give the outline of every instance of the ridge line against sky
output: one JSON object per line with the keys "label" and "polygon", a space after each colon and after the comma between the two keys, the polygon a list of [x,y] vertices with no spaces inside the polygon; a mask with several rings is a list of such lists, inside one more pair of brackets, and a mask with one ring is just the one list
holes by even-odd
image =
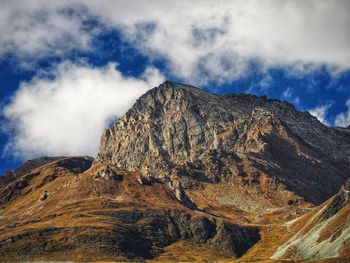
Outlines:
{"label": "ridge line against sky", "polygon": [[0,66],[1,127],[0,144],[2,155],[0,172],[17,165],[18,161],[45,155],[93,155],[97,152],[100,134],[107,125],[125,112],[142,93],[168,79],[201,87],[207,91],[219,93],[240,92],[257,94],[288,101],[295,104],[299,110],[308,110],[326,125],[347,127],[350,123],[350,35],[348,31],[350,23],[350,1],[343,0],[325,1],[278,0],[218,1],[163,1],[117,1],[67,0],[55,1],[33,0],[5,0],[0,2]]}

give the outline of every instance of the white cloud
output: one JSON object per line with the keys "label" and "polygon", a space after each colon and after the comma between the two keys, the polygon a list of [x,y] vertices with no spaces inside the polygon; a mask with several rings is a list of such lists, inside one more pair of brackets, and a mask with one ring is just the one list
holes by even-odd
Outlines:
{"label": "white cloud", "polygon": [[13,54],[20,59],[20,63],[24,64],[31,60],[54,55],[62,56],[67,52],[74,49],[87,50],[90,48],[90,40],[99,32],[94,28],[88,29],[84,26],[84,22],[88,19],[86,12],[83,12],[82,7],[76,4],[72,6],[72,1],[64,0],[60,1],[24,0],[3,0],[0,5],[0,54]]}
{"label": "white cloud", "polygon": [[[298,0],[268,0],[264,1],[258,0],[215,1],[215,5],[210,0],[186,1],[142,0],[138,1],[88,0],[64,0],[60,1],[28,0],[2,1],[3,7],[0,16],[0,52],[11,50],[21,53],[33,55],[67,51],[73,48],[88,48],[90,38],[97,33],[84,30],[83,22],[87,19],[85,10],[108,26],[121,30],[126,38],[139,48],[141,52],[154,58],[163,58],[167,60],[170,71],[190,83],[198,84],[210,81],[222,81],[233,80],[247,73],[249,60],[259,61],[266,67],[298,65],[293,68],[304,68],[303,65],[316,66],[324,63],[336,71],[350,68],[350,35],[348,29],[350,22],[350,2],[346,0],[312,0],[308,1]],[[62,11],[68,8],[80,10],[77,16]],[[44,10],[45,16],[37,16],[38,10]]]}
{"label": "white cloud", "polygon": [[[111,25],[118,26],[122,25],[125,35],[145,52],[168,59],[172,72],[190,82],[223,81],[234,79],[247,72],[247,60],[258,60],[268,67],[279,65],[298,64],[325,64],[339,68],[348,68],[350,64],[350,37],[347,32],[350,21],[350,3],[346,1],[328,1],[324,0],[304,1],[255,0],[241,1],[218,1],[214,2],[202,0],[195,3],[191,1],[139,1],[135,4],[115,3],[111,6],[111,1],[96,2],[92,1],[85,2],[90,9]],[[147,30],[141,25],[147,23],[154,23],[154,30]]]}
{"label": "white cloud", "polygon": [[161,74],[155,68],[148,68],[140,79],[124,77],[115,67],[115,62],[103,68],[95,68],[85,65],[75,65],[67,61],[57,66],[54,72],[54,78],[39,76],[24,84],[23,82],[9,104],[3,110],[3,114],[7,118],[12,129],[11,139],[6,148],[6,153],[24,159],[45,155],[93,155],[97,153],[100,135],[110,120],[125,113],[138,97],[149,89],[163,81]]}
{"label": "white cloud", "polygon": [[326,125],[330,126],[330,123],[326,120],[327,112],[331,106],[331,104],[325,104],[327,105],[323,105],[310,110],[309,111],[310,114],[314,116],[321,122]]}
{"label": "white cloud", "polygon": [[350,124],[350,101],[349,99],[346,103],[347,108],[348,108],[346,112],[341,113],[336,116],[335,125],[341,127],[348,127]]}
{"label": "white cloud", "polygon": [[297,96],[293,95],[291,88],[287,88],[282,94],[282,99],[284,99],[296,105],[298,105],[300,102],[300,98]]}

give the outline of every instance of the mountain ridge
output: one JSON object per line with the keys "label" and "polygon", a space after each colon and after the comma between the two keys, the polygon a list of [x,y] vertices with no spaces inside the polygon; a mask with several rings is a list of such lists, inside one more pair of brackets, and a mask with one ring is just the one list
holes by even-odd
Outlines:
{"label": "mountain ridge", "polygon": [[[210,180],[219,180],[217,173],[233,173],[226,168],[229,164],[217,168],[200,159],[202,154],[206,154],[217,162],[235,162],[234,158],[216,158],[215,153],[205,152],[202,148],[207,148],[228,155],[233,153],[239,158],[244,155],[245,160],[255,158],[259,155],[258,161],[265,163],[269,156],[279,149],[267,150],[266,155],[260,154],[265,148],[283,143],[286,150],[285,156],[291,150],[296,152],[276,165],[285,167],[288,158],[295,159],[311,174],[322,173],[331,180],[336,177],[335,187],[327,194],[323,194],[323,186],[318,186],[319,197],[311,198],[312,203],[319,204],[335,194],[347,177],[346,171],[350,163],[349,155],[350,135],[336,129],[325,126],[307,112],[299,112],[291,104],[250,95],[219,95],[207,93],[199,89],[171,82],[165,83],[149,91],[141,97],[127,113],[113,125],[105,131],[101,139],[100,152],[97,157],[97,161],[107,161],[129,170],[140,170],[145,176],[162,177],[171,170],[182,169],[181,164],[186,160],[190,162],[192,166],[204,165],[209,170],[227,169],[223,171],[217,171],[210,175],[206,175],[198,169],[190,169],[189,174],[195,174],[199,171],[201,177]],[[279,174],[283,173],[276,167],[277,179],[287,180],[291,189],[295,183],[290,181],[295,175],[290,175],[285,178],[280,178]],[[272,140],[279,138],[276,142],[265,143],[264,133],[275,137],[266,138]],[[318,168],[317,163],[329,162],[322,169]],[[306,160],[300,161],[298,155],[303,155]],[[290,170],[301,170],[301,168],[293,166]],[[317,186],[317,178],[308,178],[312,180]],[[339,170],[338,166],[346,165]],[[259,170],[256,164],[253,168]],[[274,156],[275,160],[281,156]],[[155,164],[161,167],[156,169]]]}

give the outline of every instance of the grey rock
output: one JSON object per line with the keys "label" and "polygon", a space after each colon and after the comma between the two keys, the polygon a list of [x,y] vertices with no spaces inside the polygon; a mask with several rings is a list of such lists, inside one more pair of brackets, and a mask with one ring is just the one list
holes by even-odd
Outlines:
{"label": "grey rock", "polygon": [[128,170],[141,172],[145,178],[169,179],[182,181],[188,178],[214,183],[232,176],[248,177],[251,188],[259,183],[259,177],[264,174],[274,179],[277,185],[281,185],[312,203],[319,204],[336,193],[349,176],[348,171],[350,167],[350,133],[344,129],[333,128],[325,126],[309,113],[297,111],[292,104],[251,95],[239,94],[221,95],[211,94],[190,86],[170,82],[166,82],[149,91],[141,97],[127,113],[103,133],[97,161],[110,163]]}
{"label": "grey rock", "polygon": [[323,212],[321,216],[322,220],[325,220],[335,215],[350,202],[350,178],[341,188],[339,192],[333,199]]}
{"label": "grey rock", "polygon": [[167,184],[169,187],[174,193],[176,198],[187,207],[191,209],[197,209],[197,208],[196,204],[192,202],[192,201],[187,195],[184,190],[182,185],[181,182],[180,182],[176,180],[171,181],[169,180]]}
{"label": "grey rock", "polygon": [[43,201],[47,199],[49,194],[47,191],[44,191],[40,198],[40,201]]}
{"label": "grey rock", "polygon": [[69,157],[59,160],[56,164],[57,167],[60,167],[69,170],[70,172],[77,173],[82,173],[87,170],[92,166],[94,160],[92,157],[84,156],[82,157]]}
{"label": "grey rock", "polygon": [[121,181],[123,180],[123,176],[118,174],[112,169],[108,166],[104,166],[106,167],[102,167],[96,171],[94,178],[97,179],[104,178],[102,179],[110,180]]}

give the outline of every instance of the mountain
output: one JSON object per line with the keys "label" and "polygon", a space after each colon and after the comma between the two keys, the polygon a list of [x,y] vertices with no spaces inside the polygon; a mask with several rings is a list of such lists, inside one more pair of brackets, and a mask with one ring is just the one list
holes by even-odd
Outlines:
{"label": "mountain", "polygon": [[[182,185],[191,189],[192,180],[215,183],[233,179],[233,184],[251,186],[259,192],[259,200],[262,193],[268,196],[274,193],[269,190],[281,187],[313,204],[320,204],[337,192],[349,175],[350,153],[350,133],[325,126],[307,112],[299,112],[291,104],[245,94],[216,95],[207,93],[193,87],[170,82],[166,82],[159,87],[151,90],[141,97],[127,113],[103,134],[97,161],[112,163],[124,169],[141,172],[146,180],[179,181]],[[296,196],[287,201],[294,202],[300,201]]]}
{"label": "mountain", "polygon": [[350,198],[349,192],[350,188],[350,179],[342,187],[338,193],[334,196],[315,208],[301,216],[292,220],[275,224],[260,226],[260,240],[246,253],[240,258],[240,262],[331,262],[344,263],[349,262],[350,256],[350,233],[349,229],[350,225],[350,204],[349,206]]}
{"label": "mountain", "polygon": [[18,178],[23,175],[27,173],[31,170],[35,168],[39,167],[56,159],[60,157],[40,157],[42,158],[32,159],[34,160],[29,160],[24,163],[19,167],[14,169],[14,170],[7,172],[2,176],[0,178],[0,186],[2,187]]}
{"label": "mountain", "polygon": [[305,216],[297,220],[293,225],[299,226],[298,232],[281,245],[272,256],[273,259],[287,258],[298,259],[309,258],[307,259],[339,258],[350,259],[348,257],[350,250],[350,180],[348,180],[341,189],[338,194],[326,202],[312,213]]}
{"label": "mountain", "polygon": [[207,93],[194,87],[168,81],[142,95],[127,113],[103,133],[98,157],[61,157],[36,159],[9,173],[0,182],[0,261],[48,260],[103,261],[198,261],[231,260],[237,258],[242,262],[270,262],[274,260],[328,260],[335,258],[340,261],[350,259],[349,204],[349,187],[350,145],[349,129],[327,127],[307,112],[299,112],[290,103],[244,94],[219,95]]}

